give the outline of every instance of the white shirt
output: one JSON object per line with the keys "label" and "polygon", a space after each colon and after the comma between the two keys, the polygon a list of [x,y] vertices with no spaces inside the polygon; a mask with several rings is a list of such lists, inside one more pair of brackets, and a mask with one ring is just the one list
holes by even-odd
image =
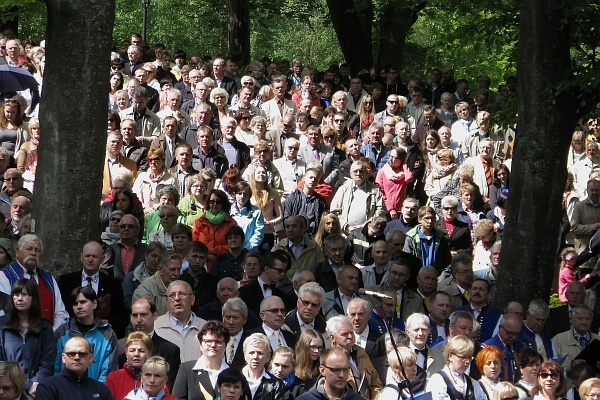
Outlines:
{"label": "white shirt", "polygon": [[264,298],[266,298],[272,296],[272,289],[270,288],[265,289],[264,286],[265,284],[269,285],[263,281],[259,276],[257,280],[258,280],[259,285],[263,293]]}
{"label": "white shirt", "polygon": [[221,365],[218,370],[209,369],[206,363],[206,358],[203,356],[201,356],[196,363],[192,369],[196,371],[199,370],[203,370],[207,372],[213,389],[217,388],[216,387],[217,380],[219,373],[228,368],[229,368],[228,364],[226,363],[224,357],[222,360]]}
{"label": "white shirt", "polygon": [[270,345],[271,343],[271,348],[274,350],[280,347],[280,346],[277,339],[276,332],[277,334],[278,332],[281,343],[285,346],[287,346],[287,342],[286,342],[282,332],[279,330],[276,331],[269,327],[263,323],[262,326],[263,330],[264,330],[266,335],[269,339]]}
{"label": "white shirt", "polygon": [[359,334],[355,332],[355,336],[356,342],[357,345],[364,349],[366,348],[367,340],[369,333],[369,326],[367,326],[363,332]]}
{"label": "white shirt", "polygon": [[[300,316],[298,312],[296,312],[296,317],[300,327],[301,332],[304,332],[306,329],[310,329],[314,330],[314,320],[310,323],[304,323]],[[306,326],[307,324],[308,326],[308,327]]]}
{"label": "white shirt", "polygon": [[251,391],[252,399],[255,395],[257,390],[261,383],[263,378],[269,379],[270,378],[268,374],[263,369],[263,373],[260,379],[256,380],[251,378],[249,375],[248,370],[249,370],[248,366],[244,366],[242,370],[243,375],[245,376]]}
{"label": "white shirt", "polygon": [[82,272],[82,281],[81,286],[85,288],[88,284],[88,280],[87,279],[88,277],[92,279],[91,284],[94,291],[98,294],[99,286],[99,272],[93,275],[89,276],[84,272]]}

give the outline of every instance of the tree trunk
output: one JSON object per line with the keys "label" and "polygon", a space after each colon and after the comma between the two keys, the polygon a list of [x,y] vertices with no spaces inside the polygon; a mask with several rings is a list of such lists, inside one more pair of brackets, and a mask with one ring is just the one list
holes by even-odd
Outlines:
{"label": "tree trunk", "polygon": [[576,120],[577,98],[570,92],[550,93],[551,85],[571,78],[569,24],[564,24],[566,18],[562,11],[562,0],[529,0],[521,3],[520,38],[518,48],[519,121],[510,180],[510,191],[498,279],[496,304],[501,307],[511,300],[516,300],[526,307],[533,298],[548,300],[556,262],[561,214],[561,201],[565,186],[567,153]]}
{"label": "tree trunk", "polygon": [[350,65],[352,74],[356,74],[362,69],[368,69],[373,64],[372,27],[373,8],[370,0],[327,0],[328,8],[333,26],[336,32],[340,46],[346,62]]}
{"label": "tree trunk", "polygon": [[228,20],[228,47],[229,55],[237,54],[241,54],[244,65],[248,65],[250,62],[250,19],[249,0],[227,0]]}
{"label": "tree trunk", "polygon": [[404,59],[404,52],[406,39],[412,26],[418,20],[418,13],[426,6],[427,2],[423,1],[416,4],[412,7],[403,7],[397,2],[388,2],[383,8],[379,21],[379,48],[377,60],[378,64],[383,67],[387,64],[394,64],[398,69],[402,67]]}
{"label": "tree trunk", "polygon": [[34,206],[35,230],[44,242],[43,265],[57,275],[80,268],[79,255],[84,242],[98,238],[98,225],[103,163],[105,155],[107,106],[109,85],[108,76],[115,10],[115,0],[94,1],[90,0],[47,0],[48,16],[46,42],[47,59],[41,105],[41,116],[42,135],[33,202]]}
{"label": "tree trunk", "polygon": [[6,10],[1,10],[5,17],[0,18],[0,34],[8,30],[12,30],[16,38],[18,38],[18,31],[19,11],[19,7],[12,7]]}

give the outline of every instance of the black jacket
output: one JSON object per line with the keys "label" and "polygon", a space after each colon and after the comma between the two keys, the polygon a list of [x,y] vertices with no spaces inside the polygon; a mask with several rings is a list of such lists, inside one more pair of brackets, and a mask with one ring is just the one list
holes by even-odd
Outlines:
{"label": "black jacket", "polygon": [[[229,164],[221,146],[215,143],[211,149],[210,154],[213,160],[212,168],[216,173],[218,178],[221,179],[225,171],[229,168]],[[193,151],[192,167],[199,171],[206,167],[205,163],[200,157],[201,148],[199,146]]]}
{"label": "black jacket", "polygon": [[195,301],[193,305],[194,308],[207,304],[216,299],[216,294],[218,279],[216,276],[210,274],[202,267],[201,274],[196,277],[192,276],[188,269],[181,275],[180,279],[190,284],[193,290],[195,297]]}
{"label": "black jacket", "polygon": [[[328,396],[322,389],[322,384],[319,383],[325,378],[320,378],[314,386],[307,392],[303,394],[296,398],[298,400],[329,400]],[[347,384],[340,399],[341,400],[364,400],[364,398],[358,394]]]}
{"label": "black jacket", "polygon": [[259,400],[285,400],[292,399],[291,395],[285,387],[284,383],[280,380],[271,374],[267,372],[268,378],[263,377],[261,382],[253,398],[248,388],[245,389],[244,397],[248,399]]}
{"label": "black jacket", "polygon": [[63,367],[60,373],[44,380],[37,386],[36,400],[60,400],[64,399],[77,400],[86,400],[90,399],[99,400],[114,400],[113,396],[108,387],[102,383],[88,377],[87,373],[82,377],[78,377],[71,373]]}
{"label": "black jacket", "polygon": [[308,226],[307,233],[312,236],[316,233],[321,217],[329,208],[329,206],[324,198],[320,195],[316,193],[309,197],[307,197],[301,189],[297,189],[288,195],[284,203],[284,218],[295,215],[302,215],[306,217],[308,221]]}

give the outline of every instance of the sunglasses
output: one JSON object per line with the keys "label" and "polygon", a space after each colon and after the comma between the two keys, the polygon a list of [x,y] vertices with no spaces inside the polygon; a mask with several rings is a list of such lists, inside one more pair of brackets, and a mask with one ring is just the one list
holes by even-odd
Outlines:
{"label": "sunglasses", "polygon": [[81,352],[73,351],[71,352],[65,352],[64,354],[68,356],[69,358],[73,359],[77,356],[81,357],[79,358],[84,358],[88,356],[89,356],[90,353],[88,352]]}
{"label": "sunglasses", "polygon": [[120,222],[121,220],[121,218],[112,217],[111,219],[110,217],[110,221],[115,222]]}
{"label": "sunglasses", "polygon": [[210,201],[209,199],[209,204],[222,204],[222,201],[220,200],[215,200],[211,199]]}
{"label": "sunglasses", "polygon": [[538,375],[543,379],[547,379],[550,378],[555,380],[559,378],[559,374],[553,373],[543,372]]}
{"label": "sunglasses", "polygon": [[122,229],[132,229],[139,228],[136,225],[132,224],[123,224],[119,225],[119,228]]}

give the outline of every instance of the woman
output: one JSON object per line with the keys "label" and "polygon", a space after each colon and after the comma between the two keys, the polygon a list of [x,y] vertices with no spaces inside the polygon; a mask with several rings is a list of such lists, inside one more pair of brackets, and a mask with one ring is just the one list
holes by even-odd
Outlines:
{"label": "woman", "polygon": [[462,335],[458,335],[449,339],[444,350],[444,357],[446,361],[446,366],[439,372],[432,375],[426,385],[426,392],[432,392],[434,398],[448,398],[451,400],[459,400],[473,398],[476,400],[487,399],[479,383],[466,374],[472,361],[474,345],[470,338]]}
{"label": "woman", "polygon": [[118,90],[115,94],[115,104],[116,106],[115,111],[120,112],[124,110],[129,107],[130,107],[130,101],[129,96],[127,91],[120,89],[122,90]]}
{"label": "woman", "polygon": [[244,231],[245,235],[245,239],[243,247],[248,250],[252,250],[258,248],[263,241],[264,236],[265,222],[261,209],[251,203],[252,190],[250,184],[244,181],[241,181],[232,188],[235,195],[235,201],[232,206],[231,216]]}
{"label": "woman", "polygon": [[261,210],[264,221],[264,236],[260,246],[260,252],[270,252],[275,243],[275,237],[274,235],[276,226],[283,221],[283,211],[280,194],[275,190],[271,188],[268,182],[268,172],[266,167],[259,165],[254,170],[250,178],[250,184],[253,203]]}
{"label": "woman", "polygon": [[401,360],[402,360],[402,369],[395,351],[392,351],[388,353],[387,359],[391,370],[393,374],[393,382],[388,381],[386,386],[380,393],[377,400],[388,400],[409,399],[411,398],[411,394],[406,387],[400,389],[400,383],[407,380],[411,382],[415,380],[417,372],[417,357],[413,350],[406,347],[398,347],[397,350]]}
{"label": "woman", "polygon": [[149,150],[147,155],[147,159],[149,167],[148,171],[139,173],[135,181],[133,187],[133,191],[138,197],[142,203],[145,214],[153,210],[153,202],[156,195],[156,189],[159,184],[164,185],[169,185],[178,186],[176,177],[171,171],[167,169],[165,163],[166,157],[165,153],[161,148]]}
{"label": "woman", "polygon": [[256,280],[262,271],[261,270],[261,261],[262,259],[260,253],[256,250],[251,250],[245,255],[243,267],[243,275],[240,281],[240,287]]}
{"label": "woman", "polygon": [[119,114],[115,110],[111,109],[108,110],[107,125],[107,132],[119,131],[120,129],[120,122],[121,122]]}
{"label": "woman", "polygon": [[254,333],[244,340],[243,347],[244,358],[247,364],[242,370],[242,374],[246,377],[249,387],[246,394],[250,400],[278,400],[287,399],[289,395],[283,382],[267,372],[265,368],[270,359],[271,353],[271,348],[269,340],[266,335],[259,333]]}
{"label": "woman", "polygon": [[532,395],[532,389],[537,379],[541,364],[544,362],[543,357],[533,349],[525,347],[519,354],[518,360],[521,379],[515,385],[519,394],[519,399],[522,400]]}
{"label": "woman", "polygon": [[323,214],[319,223],[317,231],[315,235],[315,240],[319,246],[323,249],[323,244],[326,237],[331,234],[342,234],[341,226],[338,215],[331,212],[327,212]]}
{"label": "woman", "polygon": [[503,356],[496,346],[488,346],[479,351],[475,360],[477,366],[482,375],[479,382],[488,399],[491,400],[495,392],[497,385],[500,381],[499,377],[502,369]]}
{"label": "woman", "polygon": [[187,195],[182,198],[179,203],[178,206],[181,216],[185,218],[185,223],[192,227],[196,219],[203,215],[205,209],[204,208],[207,198],[207,184],[205,179],[199,173],[190,178]]}
{"label": "woman", "polygon": [[217,391],[218,391],[220,400],[241,400],[239,399],[250,400],[243,397],[244,393],[248,391],[248,384],[245,377],[239,370],[232,368],[228,368],[220,373],[217,379]]}
{"label": "woman", "polygon": [[[569,388],[565,396],[567,399],[582,400],[579,394],[579,390],[583,382],[592,378],[597,378],[597,371],[596,367],[585,362],[579,362],[571,365],[571,370],[566,374],[569,381]],[[600,396],[600,391],[594,391],[597,393],[588,394],[587,398],[596,395],[596,396]]]}
{"label": "woman", "polygon": [[177,223],[171,230],[171,236],[173,244],[172,252],[181,256],[182,260],[183,260],[182,265],[181,273],[182,273],[189,268],[189,262],[187,259],[188,252],[190,248],[192,241],[192,229],[188,225],[181,223]]}
{"label": "woman", "polygon": [[122,189],[114,190],[113,188],[112,198],[107,196],[107,200],[101,205],[101,230],[104,230],[109,224],[110,216],[113,211],[121,211],[125,214],[130,214],[135,216],[138,220],[140,222],[141,230],[143,230],[144,214],[141,203],[135,194],[128,189]]}
{"label": "woman", "polygon": [[295,351],[296,356],[295,375],[300,379],[314,383],[320,374],[319,369],[320,361],[320,357],[324,350],[325,346],[322,336],[312,329],[307,329],[301,333],[296,344]]}
{"label": "woman", "polygon": [[433,197],[443,189],[449,181],[455,178],[457,173],[457,168],[456,159],[453,151],[449,149],[439,149],[436,154],[436,161],[433,163],[431,173],[426,178],[425,187],[425,191],[428,197],[428,204],[431,204]]}
{"label": "woman", "polygon": [[488,219],[494,224],[494,228],[497,233],[502,236],[504,228],[506,216],[507,198],[507,194],[501,193],[498,197],[496,201],[496,206],[492,209],[487,212],[486,217]]}
{"label": "woman", "polygon": [[194,223],[192,231],[192,241],[201,241],[207,245],[209,252],[207,258],[209,267],[212,263],[217,255],[224,254],[228,251],[226,235],[229,228],[237,224],[230,214],[231,205],[226,193],[220,190],[213,189],[209,194],[205,207],[206,211],[203,216],[197,219]]}
{"label": "woman", "polygon": [[40,381],[54,374],[54,361],[56,357],[56,349],[52,325],[41,317],[41,304],[37,285],[34,279],[19,279],[12,285],[11,296],[8,300],[6,315],[0,317],[0,361],[17,361],[22,368],[25,378],[24,387],[30,395],[35,395],[37,387]]}
{"label": "woman", "polygon": [[160,84],[156,78],[157,70],[156,66],[153,63],[149,62],[145,62],[142,67],[146,73],[146,82],[148,86],[153,88],[154,89],[158,92],[162,91],[161,90]]}
{"label": "woman", "polygon": [[252,118],[249,111],[246,109],[241,108],[236,111],[234,117],[237,123],[235,134],[236,138],[250,147],[251,152],[250,156],[252,159],[253,155],[252,149],[255,142],[252,131],[251,126],[250,127]]}
{"label": "woman", "polygon": [[250,182],[251,176],[254,175],[254,169],[258,166],[263,166],[267,172],[267,181],[269,186],[283,194],[284,189],[283,182],[279,172],[270,160],[272,152],[271,147],[267,141],[259,141],[255,144],[254,151],[255,157],[249,166],[247,167],[242,176],[243,180]]}
{"label": "woman", "polygon": [[110,78],[109,101],[109,109],[117,110],[118,108],[116,98],[117,91],[122,90],[124,81],[121,72],[115,72],[110,74]]}
{"label": "woman", "polygon": [[133,293],[137,287],[156,272],[161,259],[166,255],[167,251],[166,247],[161,242],[152,242],[147,245],[144,261],[139,264],[132,270],[128,272],[123,281],[123,290],[126,309],[131,309]]}
{"label": "woman", "polygon": [[506,196],[509,192],[509,185],[510,171],[506,165],[500,163],[494,172],[494,177],[493,184],[489,188],[489,203],[492,210],[496,207],[498,198],[500,194],[505,194]]}
{"label": "woman", "polygon": [[98,299],[96,293],[91,287],[77,287],[71,292],[69,302],[72,306],[75,317],[59,327],[55,332],[57,352],[54,371],[57,375],[63,366],[61,358],[66,342],[72,337],[83,337],[94,347],[94,362],[88,366],[87,376],[98,381],[104,382],[109,372],[116,370],[118,366],[116,350],[117,346],[117,338],[110,324],[96,318]]}
{"label": "woman", "polygon": [[134,389],[123,398],[126,400],[146,400],[150,399],[163,400],[178,400],[177,396],[166,393],[166,385],[169,369],[169,365],[163,357],[158,356],[154,356],[145,360],[141,369],[141,387]]}
{"label": "woman", "polygon": [[29,120],[30,141],[25,142],[22,146],[16,161],[17,167],[24,175],[23,178],[31,183],[34,181],[38,157],[38,153],[37,149],[39,144],[40,136],[40,123],[38,118],[34,117]]}
{"label": "woman", "polygon": [[[182,364],[177,375],[173,389],[173,395],[180,399],[201,400],[210,400],[217,396],[214,389],[217,385],[217,378],[220,373],[229,367],[225,361],[224,355],[230,338],[230,334],[225,324],[219,321],[209,321],[202,326],[198,336],[202,353],[198,361],[189,361]],[[208,399],[206,395],[212,396]],[[206,384],[210,381],[210,385]]]}
{"label": "woman", "polygon": [[584,144],[585,136],[584,132],[580,130],[577,130],[573,133],[568,155],[567,168],[571,169],[576,162],[580,160],[585,159],[585,148]]}
{"label": "woman", "polygon": [[236,164],[233,164],[225,171],[217,187],[216,188],[225,192],[228,196],[229,200],[231,204],[235,204],[235,194],[233,188],[236,185],[242,180],[241,172]]}
{"label": "woman", "polygon": [[490,400],[518,400],[518,392],[516,387],[512,383],[508,382],[500,382],[496,385],[496,389],[494,392],[493,397],[490,398]]}
{"label": "woman", "polygon": [[567,381],[563,374],[562,367],[557,363],[550,361],[546,361],[540,365],[540,371],[531,392],[532,396],[527,399],[538,400],[555,400],[562,399],[566,392],[567,388]]}
{"label": "woman", "polygon": [[0,268],[3,268],[8,265],[15,260],[15,253],[13,244],[11,239],[5,238],[0,238]]}
{"label": "woman", "polygon": [[427,132],[424,143],[422,145],[422,150],[424,158],[425,168],[425,176],[427,177],[431,172],[437,160],[437,153],[441,148],[441,141],[437,131],[431,130]]}
{"label": "woman", "polygon": [[480,220],[485,218],[482,208],[478,207],[475,203],[476,193],[476,189],[474,185],[470,183],[463,183],[459,189],[458,197],[460,200],[459,214],[458,219],[470,225],[472,232],[472,238],[475,238],[474,232],[474,228]]}
{"label": "woman", "polygon": [[313,86],[313,78],[311,74],[306,75],[302,78],[297,90],[292,96],[292,100],[296,105],[297,110],[300,108],[300,104],[303,99],[311,99],[311,106],[320,106],[320,98],[318,94],[312,90]]}
{"label": "woman", "polygon": [[[564,248],[560,253],[559,277],[558,286],[558,294],[559,298],[562,302],[567,303],[566,293],[569,284],[577,280],[575,272],[576,268],[574,266],[577,260],[577,253],[574,247],[569,246]],[[591,277],[590,273],[586,275],[578,281],[586,285]]]}
{"label": "woman", "polygon": [[286,346],[275,349],[270,365],[270,370],[271,374],[283,382],[288,392],[295,398],[309,390],[313,385],[312,381],[308,382],[297,377],[294,372],[295,358],[294,350]]}
{"label": "woman", "polygon": [[475,271],[488,268],[490,260],[490,251],[492,246],[499,240],[499,236],[495,230],[493,222],[488,219],[483,219],[478,222],[474,230],[474,236],[477,241],[474,247],[473,266],[473,270]]}
{"label": "woman", "polygon": [[600,396],[600,379],[596,378],[591,378],[586,380],[580,385],[579,390],[579,395],[581,400],[597,400]]}
{"label": "woman", "polygon": [[211,91],[209,96],[210,102],[216,106],[220,123],[222,123],[224,119],[228,116],[229,110],[228,99],[229,101],[229,94],[225,89],[221,88],[216,88]]}
{"label": "woman", "polygon": [[133,390],[140,387],[142,374],[142,367],[146,359],[151,356],[153,345],[152,339],[146,334],[142,332],[134,332],[128,335],[125,345],[125,352],[126,362],[124,363],[123,368],[108,374],[105,384],[109,387],[112,394],[115,399],[122,399]]}
{"label": "woman", "polygon": [[179,215],[179,211],[176,207],[169,205],[163,205],[158,207],[161,229],[150,233],[148,237],[148,243],[157,242],[161,243],[170,251],[174,250],[173,246],[172,229],[176,226]]}
{"label": "woman", "polygon": [[308,115],[304,113],[298,113],[296,117],[296,121],[295,126],[294,133],[299,136],[299,139],[302,147],[307,144],[307,129],[309,125]]}
{"label": "woman", "polygon": [[[443,190],[433,197],[433,202],[434,208],[440,217],[442,216],[441,209],[441,200],[446,196],[452,195],[459,199],[461,198],[460,192],[460,188],[463,184],[468,183],[472,185],[474,195],[472,200],[474,208],[483,210],[483,198],[477,185],[473,183],[474,167],[468,164],[462,164],[458,169],[457,175],[447,183]],[[460,219],[468,223],[468,218],[465,213]]]}
{"label": "woman", "polygon": [[266,138],[267,126],[267,119],[262,116],[256,116],[251,120],[249,128],[251,129],[253,135],[251,138],[243,137],[249,139],[250,142],[244,142],[250,147],[251,155],[251,159],[253,159],[258,155],[256,152],[254,147],[261,141],[265,141],[270,149],[271,154],[273,154],[277,159],[279,155],[277,153],[275,143]]}
{"label": "woman", "polygon": [[412,182],[414,178],[411,169],[406,163],[407,153],[403,147],[395,148],[390,151],[389,161],[378,171],[375,182],[382,191],[384,202],[392,220],[396,220],[400,216],[402,208],[402,204],[406,198],[407,185]]}
{"label": "woman", "polygon": [[22,369],[18,362],[7,361],[0,363],[0,378],[5,386],[4,395],[2,398],[8,400],[29,400],[34,399],[27,392],[25,385],[25,377]]}
{"label": "woman", "polygon": [[14,157],[19,150],[23,143],[27,142],[30,138],[27,124],[23,120],[23,113],[21,105],[19,101],[11,99],[4,102],[1,107],[0,114],[0,145],[6,149],[11,157]]}
{"label": "woman", "polygon": [[365,132],[368,132],[369,126],[373,123],[375,115],[375,111],[374,102],[372,95],[368,94],[362,96],[357,106],[357,113],[359,117],[359,123],[354,126],[353,132],[355,136],[361,140]]}

